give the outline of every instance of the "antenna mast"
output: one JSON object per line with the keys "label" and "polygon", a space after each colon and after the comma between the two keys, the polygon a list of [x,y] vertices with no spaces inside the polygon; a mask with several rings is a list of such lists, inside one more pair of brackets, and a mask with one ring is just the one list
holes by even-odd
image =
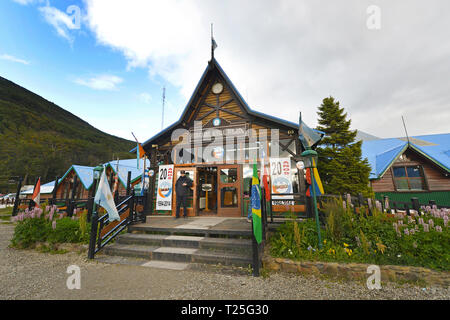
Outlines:
{"label": "antenna mast", "polygon": [[410,143],[408,134],[405,123],[404,118],[402,115],[402,120],[405,131],[408,144]]}
{"label": "antenna mast", "polygon": [[165,86],[163,87],[162,104],[162,117],[161,130],[165,129],[164,128],[164,115],[165,99]]}

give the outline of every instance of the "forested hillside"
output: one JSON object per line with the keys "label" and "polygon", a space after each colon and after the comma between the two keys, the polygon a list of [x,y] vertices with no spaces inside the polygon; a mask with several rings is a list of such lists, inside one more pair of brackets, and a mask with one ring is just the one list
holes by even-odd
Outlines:
{"label": "forested hillside", "polygon": [[54,180],[55,176],[60,176],[73,164],[94,166],[112,159],[113,155],[122,159],[134,157],[128,151],[134,146],[134,142],[113,136],[100,131],[81,119],[51,102],[8,80],[0,77],[0,192],[6,192],[6,183],[10,176],[20,176],[28,179],[26,183],[33,184],[37,176],[41,176],[43,182]]}

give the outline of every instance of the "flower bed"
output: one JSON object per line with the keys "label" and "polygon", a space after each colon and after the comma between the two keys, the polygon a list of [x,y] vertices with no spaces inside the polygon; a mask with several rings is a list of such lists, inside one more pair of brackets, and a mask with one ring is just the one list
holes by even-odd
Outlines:
{"label": "flower bed", "polygon": [[367,208],[358,208],[364,214],[354,214],[353,210],[344,206],[338,200],[325,204],[324,209],[325,222],[321,230],[322,240],[322,248],[318,248],[318,240],[315,221],[309,220],[301,222],[289,221],[280,227],[270,240],[270,254],[275,257],[299,260],[333,262],[352,262],[385,265],[403,265],[425,267],[437,270],[450,270],[450,231],[448,225],[450,210],[427,207],[423,207],[420,212],[409,215],[404,213],[386,214],[375,208],[369,215]]}
{"label": "flower bed", "polygon": [[30,248],[35,246],[39,243],[46,243],[53,245],[60,243],[87,243],[89,240],[89,232],[90,228],[87,222],[87,210],[76,211],[72,218],[66,217],[66,214],[61,214],[58,209],[54,206],[43,205],[42,207],[36,207],[30,210],[26,209],[24,212],[19,212],[17,216],[11,218],[11,221],[17,222],[11,244],[14,248]]}

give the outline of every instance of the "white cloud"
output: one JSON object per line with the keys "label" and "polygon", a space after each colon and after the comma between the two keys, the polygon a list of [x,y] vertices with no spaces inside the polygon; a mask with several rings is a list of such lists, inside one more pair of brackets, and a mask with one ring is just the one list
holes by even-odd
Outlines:
{"label": "white cloud", "polygon": [[0,54],[0,59],[5,60],[6,60],[10,61],[27,65],[31,64],[30,63],[29,61],[14,57],[14,56],[6,54],[2,54],[1,56]]}
{"label": "white cloud", "polygon": [[22,5],[27,5],[33,3],[34,3],[38,0],[13,0],[13,1]]}
{"label": "white cloud", "polygon": [[[85,0],[87,20],[99,43],[122,52],[131,67],[146,67],[152,76],[159,76],[179,87],[186,99],[190,96],[210,57],[210,22],[214,22],[215,38],[217,42],[216,57],[241,93],[251,98],[250,105],[254,109],[286,119],[296,121],[300,110],[307,124],[314,126],[317,122],[317,109],[323,98],[332,95],[339,100],[352,119],[352,126],[382,137],[403,135],[400,114],[406,116],[413,135],[448,131],[448,120],[450,116],[450,96],[445,79],[450,78],[450,43],[444,40],[450,37],[450,22],[445,15],[450,9],[450,2],[444,0],[429,2],[406,0],[393,1],[378,0],[377,4],[381,9],[381,30],[375,31],[366,29],[367,7],[373,4],[371,0],[349,0],[344,3],[324,0],[310,1],[287,0],[282,2],[265,0],[252,1],[230,0],[226,1],[176,0],[156,1],[128,0]],[[179,107],[179,116],[184,105]]]}
{"label": "white cloud", "polygon": [[73,43],[73,37],[69,31],[72,30],[78,29],[78,26],[74,23],[73,18],[69,16],[65,13],[61,11],[56,8],[51,6],[47,2],[47,5],[39,8],[39,10],[44,17],[47,23],[54,27],[58,35],[67,40],[71,43]]}
{"label": "white cloud", "polygon": [[145,103],[148,104],[149,104],[152,98],[150,94],[146,93],[141,93],[139,96],[140,100]]}
{"label": "white cloud", "polygon": [[97,90],[106,90],[110,91],[113,90],[117,90],[117,85],[123,82],[123,79],[119,77],[112,75],[100,75],[86,79],[78,78],[74,80],[75,83],[81,85]]}

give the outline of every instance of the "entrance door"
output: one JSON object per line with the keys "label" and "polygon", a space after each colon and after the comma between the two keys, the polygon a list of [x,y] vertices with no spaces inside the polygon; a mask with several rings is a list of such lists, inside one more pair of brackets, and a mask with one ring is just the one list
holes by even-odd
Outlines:
{"label": "entrance door", "polygon": [[239,165],[219,165],[218,168],[218,216],[232,216],[241,217],[241,205],[240,176]]}
{"label": "entrance door", "polygon": [[217,172],[217,166],[198,166],[197,169],[197,177],[198,181],[197,185],[198,205],[198,215],[217,215],[217,191],[218,187],[217,180],[218,175]]}
{"label": "entrance door", "polygon": [[[195,216],[196,214],[195,209],[197,205],[196,179],[196,169],[193,167],[174,167],[174,183],[173,188],[174,192],[172,204],[172,216],[176,216],[176,191],[175,184],[180,176],[180,171],[184,170],[187,177],[193,181],[193,185],[188,196],[187,203],[187,216]],[[183,206],[181,206],[180,213],[180,217],[184,215]]]}

